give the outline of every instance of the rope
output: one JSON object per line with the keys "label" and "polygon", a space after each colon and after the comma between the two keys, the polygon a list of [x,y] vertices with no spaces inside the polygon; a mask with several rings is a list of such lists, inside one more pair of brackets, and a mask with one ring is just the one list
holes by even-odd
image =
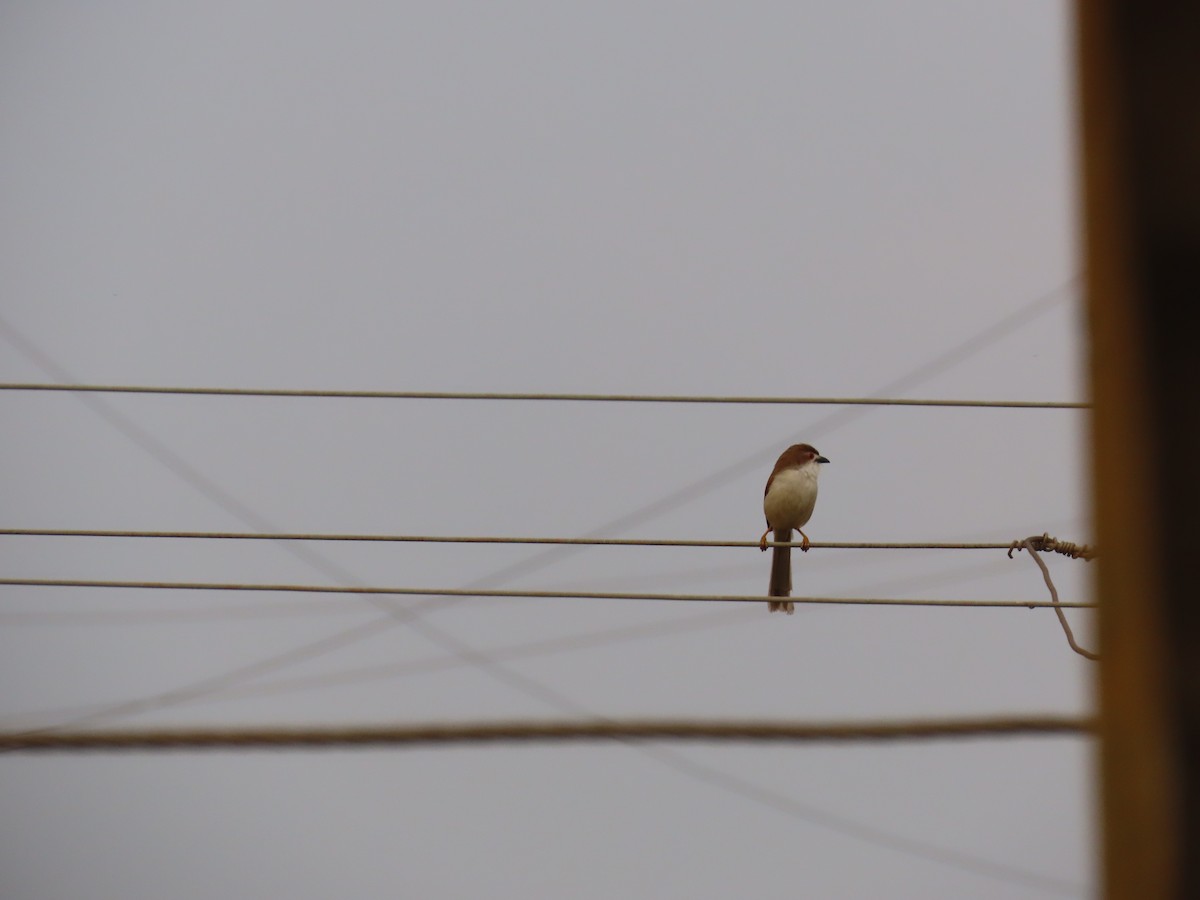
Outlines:
{"label": "rope", "polygon": [[1013,717],[840,723],[623,720],[568,722],[518,722],[332,727],[80,731],[76,732],[0,732],[0,751],[41,751],[296,748],[564,742],[611,740],[645,740],[751,742],[835,742],[892,741],[1047,735],[1090,735],[1096,730],[1093,720],[1066,716],[1017,716]]}
{"label": "rope", "polygon": [[[770,602],[777,598],[754,595],[711,595],[676,593],[557,591],[541,590],[456,589],[413,587],[381,587],[289,584],[250,584],[234,583],[60,579],[25,579],[8,578],[0,580],[3,586],[185,590],[282,592],[369,595],[419,595],[449,597],[477,597],[555,599],[590,599],[757,603]],[[924,607],[1029,608],[1094,608],[1095,604],[1088,602],[1067,602],[1055,603],[1039,601],[955,599],[938,600],[887,598],[795,597],[790,602],[804,604]]]}
{"label": "rope", "polygon": [[209,396],[365,399],[475,400],[712,404],[893,406],[1048,409],[1088,409],[1092,405],[1085,402],[875,398],[803,397],[570,393],[400,391],[240,388],[40,383],[0,383],[0,391],[59,392]]}

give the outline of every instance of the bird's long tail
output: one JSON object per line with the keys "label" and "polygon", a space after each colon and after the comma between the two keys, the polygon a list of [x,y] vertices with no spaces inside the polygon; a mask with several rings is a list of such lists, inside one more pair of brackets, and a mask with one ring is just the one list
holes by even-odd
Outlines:
{"label": "bird's long tail", "polygon": [[[791,590],[791,582],[790,547],[775,547],[772,551],[772,563],[768,595],[774,597],[789,597]],[[781,611],[791,615],[794,611],[794,605],[790,602],[781,601],[768,603],[770,612]],[[791,529],[782,529],[774,531],[773,540],[777,543],[788,543],[791,539]]]}

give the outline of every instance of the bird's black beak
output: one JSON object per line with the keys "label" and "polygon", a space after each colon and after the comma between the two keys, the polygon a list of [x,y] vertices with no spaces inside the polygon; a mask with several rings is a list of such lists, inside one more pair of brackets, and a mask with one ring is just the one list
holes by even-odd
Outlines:
{"label": "bird's black beak", "polygon": [[815,459],[817,463],[824,463],[826,464],[830,462],[830,460],[823,456],[819,456]]}

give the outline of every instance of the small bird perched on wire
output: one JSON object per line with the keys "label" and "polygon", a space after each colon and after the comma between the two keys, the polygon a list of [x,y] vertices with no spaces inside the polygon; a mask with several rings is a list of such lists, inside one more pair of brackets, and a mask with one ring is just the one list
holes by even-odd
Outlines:
{"label": "small bird perched on wire", "polygon": [[[773,541],[777,543],[790,543],[792,528],[800,532],[802,552],[809,549],[810,541],[802,529],[811,518],[817,497],[819,466],[830,462],[809,444],[795,444],[781,454],[767,482],[764,494],[764,511],[768,528],[760,538],[760,550],[767,550],[767,535],[774,531]],[[768,595],[774,597],[789,597],[791,590],[790,547],[774,547]],[[773,601],[768,604],[770,611],[794,612],[794,603],[786,601]]]}

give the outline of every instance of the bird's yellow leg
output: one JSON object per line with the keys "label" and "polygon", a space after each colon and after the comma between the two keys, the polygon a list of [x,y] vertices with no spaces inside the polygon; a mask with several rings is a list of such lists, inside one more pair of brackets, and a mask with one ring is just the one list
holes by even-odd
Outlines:
{"label": "bird's yellow leg", "polygon": [[772,529],[768,528],[761,537],[759,545],[761,551],[767,551],[767,536],[771,533]]}
{"label": "bird's yellow leg", "polygon": [[797,529],[801,536],[801,550],[806,553],[810,547],[810,541],[807,535],[801,530]]}

